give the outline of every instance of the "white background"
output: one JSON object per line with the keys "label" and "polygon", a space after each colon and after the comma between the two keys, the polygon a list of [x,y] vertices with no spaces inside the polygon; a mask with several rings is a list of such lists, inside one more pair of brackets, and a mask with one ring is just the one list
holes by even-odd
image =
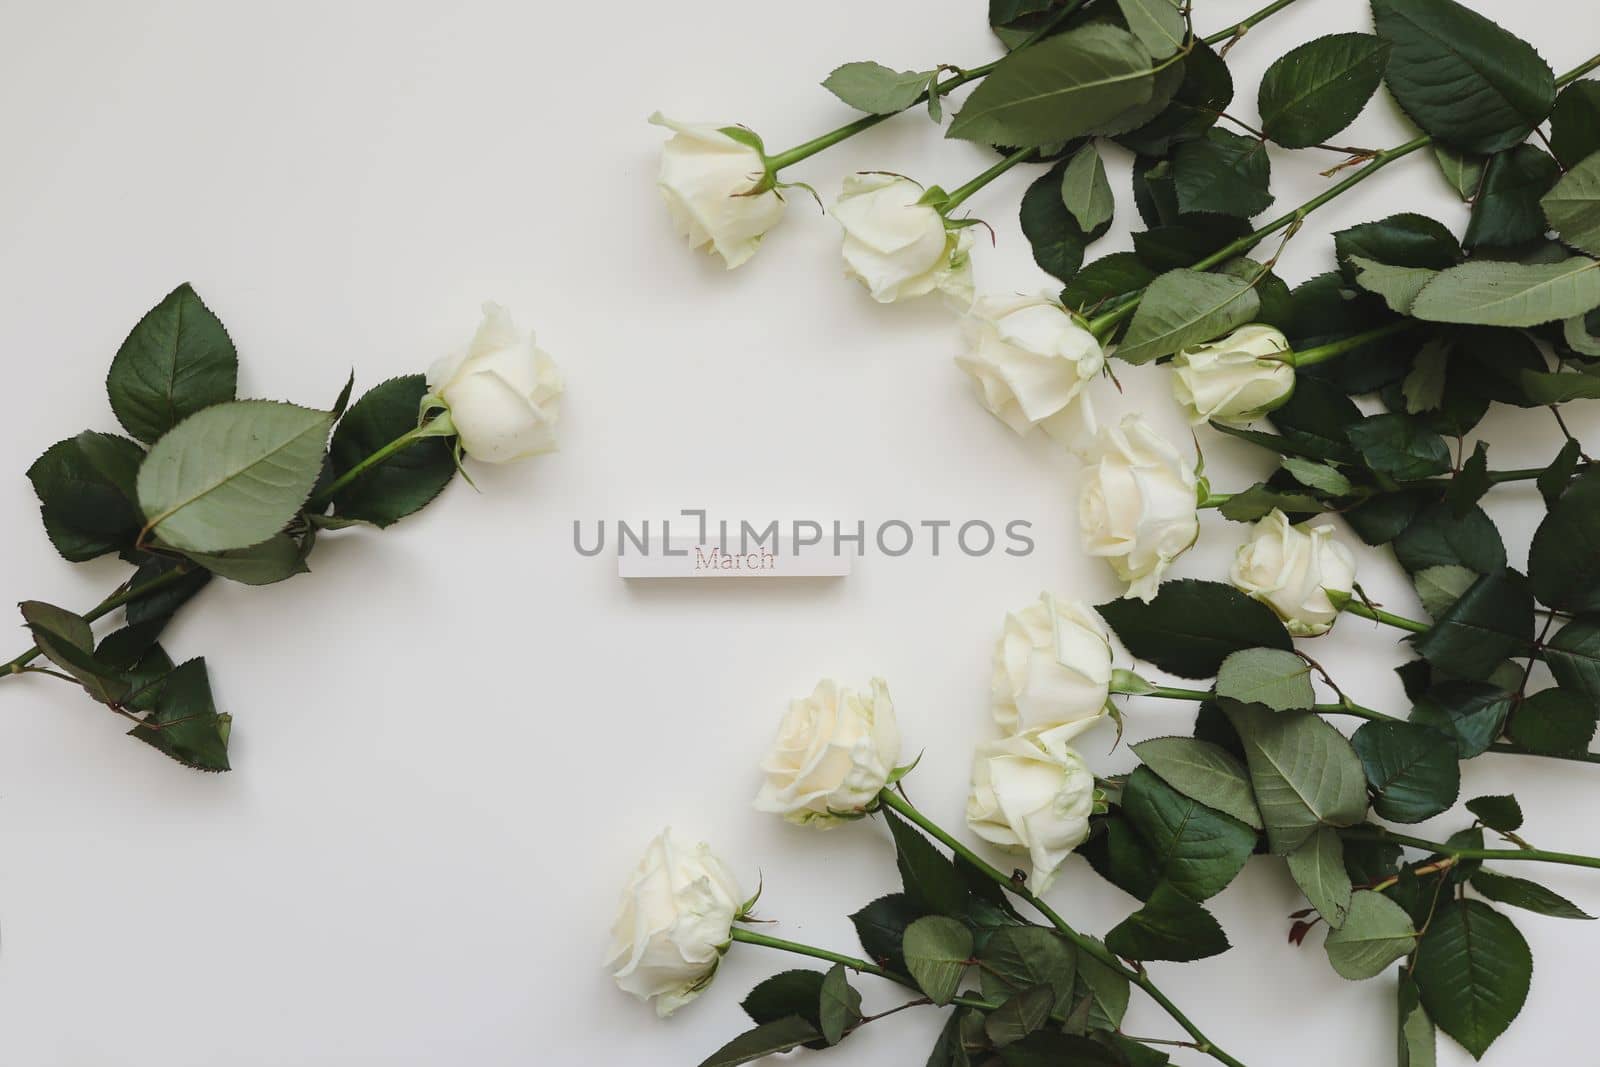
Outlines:
{"label": "white background", "polygon": [[[476,469],[481,494],[459,483],[428,512],[387,532],[350,530],[319,543],[313,576],[258,590],[216,582],[168,634],[175,656],[206,655],[221,705],[235,715],[231,775],[192,774],[123,736],[119,721],[48,678],[0,680],[0,1063],[23,1065],[694,1063],[745,1025],[737,1002],[757,979],[795,962],[738,945],[707,995],[666,1023],[613,988],[599,965],[619,886],[646,840],[668,821],[714,843],[750,888],[763,876],[772,932],[854,951],[846,914],[898,884],[881,824],[809,833],[750,811],[759,757],[786,702],[825,676],[888,679],[911,753],[927,748],[912,795],[947,826],[959,827],[971,744],[993,731],[986,709],[990,648],[1004,614],[1048,588],[1095,602],[1118,592],[1106,570],[1077,553],[1074,465],[1041,439],[1018,439],[979,408],[955,366],[955,323],[937,304],[879,307],[840,275],[837,228],[802,194],[753,262],[732,275],[675,239],[652,184],[661,135],[647,114],[750,124],[779,150],[851,117],[816,82],[839,62],[871,57],[901,68],[980,63],[996,53],[980,2],[818,0],[803,6],[683,0],[658,4],[8,1],[0,9],[0,348],[8,397],[0,437],[5,597],[88,607],[125,572],[115,561],[69,566],[45,542],[23,468],[51,443],[86,428],[115,429],[99,383],[128,327],[175,284],[189,279],[230,328],[242,356],[241,392],[326,406],[354,367],[361,387],[420,369],[471,333],[483,299],[505,302],[567,370],[562,453],[509,469]],[[1280,864],[1257,861],[1212,904],[1237,948],[1198,965],[1156,965],[1155,977],[1219,1041],[1250,1064],[1375,1065],[1392,1057],[1392,981],[1348,984],[1329,971],[1316,932],[1302,949],[1286,944],[1287,914],[1303,905]],[[623,584],[612,561],[573,553],[572,521],[667,516],[686,506],[732,517],[1031,519],[1040,546],[1032,557],[867,559],[843,582]],[[1518,914],[1538,961],[1529,1005],[1489,1062],[1528,1063],[1566,1051],[1590,1008],[1596,929]],[[1490,755],[1466,765],[1463,797],[1516,788],[1538,845],[1600,853],[1600,831],[1587,816],[1599,768]],[[830,199],[850,169],[888,168],[954,187],[992,159],[908,114],[797,169]],[[1330,268],[1329,230],[1408,208],[1465,223],[1426,154],[1406,160],[1316,216],[1282,261],[1291,282]],[[1277,54],[1320,33],[1368,28],[1360,0],[1319,0],[1274,18],[1233,50],[1238,115],[1251,120],[1258,75]],[[970,202],[999,235],[976,252],[980,288],[1033,291],[1047,284],[1014,224],[1019,195],[1038,170],[1020,168]],[[1394,632],[1349,619],[1315,651],[1358,699],[1401,712]],[[1588,55],[1586,3],[1477,3],[1567,69]],[[939,1022],[924,1009],[870,1026],[826,1062],[921,1063]],[[1049,897],[1085,930],[1102,933],[1135,905],[1074,860]],[[1553,421],[1537,411],[1491,422],[1496,467],[1544,463],[1560,444]],[[1124,397],[1100,397],[1183,435],[1162,371],[1123,369]],[[1244,530],[1213,515],[1178,574],[1218,578]],[[1201,432],[1216,488],[1241,489],[1265,471],[1261,456]],[[1275,161],[1279,206],[1311,196],[1334,157]],[[1381,148],[1411,136],[1385,98],[1338,141]],[[1392,561],[1364,551],[1362,582],[1397,611],[1418,610]],[[1538,499],[1528,486],[1495,491],[1518,564]],[[1133,738],[1189,729],[1189,706],[1132,703]],[[1594,875],[1553,868],[1532,873],[1591,908],[1600,904]],[[1114,153],[1118,227],[1094,254],[1127,246],[1126,158]],[[1196,18],[1205,33],[1259,7],[1255,0],[1210,0]],[[1175,1027],[1136,997],[1130,1033],[1177,1037]],[[1084,748],[1106,774],[1132,765],[1102,734]],[[889,1006],[897,994],[865,978],[869,1006]]]}

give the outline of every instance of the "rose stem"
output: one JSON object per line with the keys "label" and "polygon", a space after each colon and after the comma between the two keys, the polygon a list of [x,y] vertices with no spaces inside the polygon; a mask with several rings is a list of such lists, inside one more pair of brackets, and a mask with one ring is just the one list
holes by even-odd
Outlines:
{"label": "rose stem", "polygon": [[1462,848],[1396,833],[1384,827],[1364,826],[1344,831],[1344,835],[1370,839],[1387,840],[1416,849],[1457,859],[1471,859],[1493,861],[1507,861],[1514,860],[1550,863],[1600,869],[1600,858],[1574,854],[1533,849]]}
{"label": "rose stem", "polygon": [[[852,970],[891,981],[917,992],[922,993],[912,980],[864,959],[738,927],[734,927],[731,932],[732,940],[788,952],[842,965]],[[1000,1006],[979,998],[957,996],[950,1002],[956,1005],[991,1011]]]}
{"label": "rose stem", "polygon": [[[81,617],[87,622],[93,622],[119,607],[168,587],[194,569],[190,563],[180,563],[142,585],[134,586],[125,583],[95,607]],[[36,644],[0,667],[0,676],[22,673],[25,665],[40,654],[41,649]]]}
{"label": "rose stem", "polygon": [[1245,1067],[1242,1063],[1211,1042],[1153,982],[1144,971],[1131,969],[1101,944],[1079,933],[1034,893],[988,863],[966,846],[929,819],[902,796],[891,789],[884,789],[879,794],[879,802],[902,815],[971,864],[1003,888],[1025,900],[1050,922],[1058,931],[1078,948],[1116,971],[1147,994],[1196,1041],[1197,1050],[1230,1067]]}

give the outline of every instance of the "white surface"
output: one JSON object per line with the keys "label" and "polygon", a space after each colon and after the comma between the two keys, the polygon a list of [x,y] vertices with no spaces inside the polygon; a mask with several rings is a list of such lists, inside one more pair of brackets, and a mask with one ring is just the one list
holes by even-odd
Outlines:
{"label": "white surface", "polygon": [[[177,282],[191,279],[237,339],[245,393],[328,403],[353,365],[361,387],[420,368],[465,337],[490,297],[533,326],[569,375],[562,453],[479,478],[392,531],[325,537],[311,576],[261,590],[216,583],[169,634],[175,655],[207,655],[221,704],[236,716],[230,776],[190,774],[122,736],[118,721],[49,679],[0,682],[0,1062],[31,1067],[346,1064],[693,1063],[743,1026],[738,1001],[758,978],[796,962],[738,946],[706,996],[666,1023],[615,990],[598,966],[618,887],[648,837],[669,820],[713,842],[751,887],[762,872],[774,933],[854,950],[846,914],[897,884],[880,825],[809,834],[750,811],[755,766],[786,700],[828,673],[855,684],[882,673],[899,706],[908,752],[928,750],[909,786],[930,813],[959,826],[970,743],[993,730],[985,711],[990,645],[1004,614],[1047,587],[1093,600],[1116,592],[1107,571],[1076,553],[1073,466],[1040,439],[1019,440],[979,408],[954,365],[954,324],[934,303],[882,308],[839,276],[836,228],[802,195],[752,264],[730,275],[675,240],[651,183],[660,135],[648,113],[749,123],[780,149],[849,118],[815,82],[841,61],[871,57],[901,68],[989,57],[982,3],[822,0],[801,7],[686,0],[660,4],[7,1],[0,11],[0,341],[9,403],[0,431],[5,596],[88,606],[123,573],[113,561],[70,567],[47,546],[22,469],[47,445],[84,428],[115,428],[98,383],[135,319]],[[1254,1066],[1390,1063],[1392,984],[1335,978],[1314,935],[1302,950],[1284,943],[1298,897],[1278,865],[1256,862],[1213,905],[1238,948],[1214,961],[1154,967],[1156,978],[1220,1042]],[[571,549],[572,520],[671,515],[686,506],[731,516],[1032,519],[1040,547],[1033,556],[867,558],[842,582],[632,583]],[[1538,960],[1530,1004],[1489,1062],[1527,1063],[1564,1055],[1591,1003],[1587,958],[1600,930],[1518,914]],[[1600,769],[1487,755],[1465,767],[1464,797],[1516,787],[1537,844],[1600,853],[1600,829],[1585,813]],[[989,161],[909,114],[798,169],[827,195],[852,168],[892,168],[953,187]],[[1406,208],[1465,224],[1426,156],[1416,156],[1316,216],[1282,261],[1291,282],[1330,266],[1329,230]],[[1241,116],[1268,61],[1312,35],[1368,26],[1360,0],[1322,0],[1273,19],[1233,51]],[[1394,634],[1348,620],[1315,651],[1359,699],[1396,707]],[[1034,289],[1045,284],[1014,224],[1027,173],[1013,172],[970,204],[996,225],[999,247],[977,249],[980,287]],[[1584,2],[1479,3],[1566,69],[1589,53]],[[926,1009],[874,1024],[819,1064],[920,1063],[939,1024]],[[1132,905],[1076,860],[1049,897],[1086,930],[1102,932]],[[1557,449],[1555,426],[1538,412],[1493,421],[1497,467],[1543,462]],[[1178,574],[1216,578],[1244,531],[1213,516]],[[1264,461],[1208,431],[1202,436],[1217,489],[1243,488]],[[1124,400],[1181,433],[1160,372],[1122,369]],[[1322,187],[1320,158],[1280,163],[1273,187],[1286,207]],[[1338,141],[1381,147],[1410,135],[1383,102]],[[1133,738],[1186,729],[1188,708],[1147,702],[1129,709]],[[1363,582],[1400,611],[1415,605],[1392,563],[1365,552]],[[1593,909],[1600,886],[1580,872],[1548,868],[1540,877]],[[1202,29],[1242,18],[1257,0],[1198,4]],[[1117,158],[1118,230],[1098,250],[1121,248],[1134,208]],[[1137,997],[1129,1032],[1173,1036],[1176,1029]],[[1107,773],[1131,763],[1104,738],[1085,747]],[[1527,487],[1495,492],[1526,523],[1537,512]],[[864,979],[869,1006],[893,1004],[893,992]]]}

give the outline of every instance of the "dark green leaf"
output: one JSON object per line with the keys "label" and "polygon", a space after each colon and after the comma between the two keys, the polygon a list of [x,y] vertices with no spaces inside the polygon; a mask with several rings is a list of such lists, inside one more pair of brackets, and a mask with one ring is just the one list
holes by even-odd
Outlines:
{"label": "dark green leaf", "polygon": [[1456,749],[1450,738],[1427,726],[1408,722],[1367,722],[1350,739],[1361,761],[1368,782],[1374,791],[1373,808],[1377,815],[1392,822],[1417,823],[1442,813],[1454,805],[1460,791],[1460,775]]}
{"label": "dark green leaf", "polygon": [[101,661],[94,653],[93,635],[88,621],[69,611],[40,601],[24,601],[18,606],[35,643],[47,659],[80,683],[94,700],[109,704],[120,703],[130,687],[117,667]]}
{"label": "dark green leaf", "polygon": [[1089,1000],[1088,1028],[1095,1030],[1114,1030],[1120,1027],[1130,1001],[1130,983],[1124,974],[1086,952],[1079,952],[1074,994],[1074,1003]]}
{"label": "dark green leaf", "polygon": [[1233,652],[1258,647],[1291,650],[1293,642],[1272,610],[1227,584],[1185,579],[1163,583],[1151,603],[1127,598],[1100,605],[1097,609],[1131,654],[1171,673],[1188,678],[1214,677],[1223,660]]}
{"label": "dark green leaf", "polygon": [[1431,629],[1413,639],[1416,650],[1436,668],[1455,677],[1481,681],[1505,659],[1528,655],[1533,640],[1534,604],[1528,580],[1512,569],[1481,577]]}
{"label": "dark green leaf", "polygon": [[1022,147],[1047,145],[1077,138],[1150,98],[1155,82],[1149,55],[1130,33],[1109,24],[1090,24],[1062,33],[1008,55],[980,84],[951,123],[949,137]]}
{"label": "dark green leaf", "polygon": [[[195,567],[155,593],[135,599],[126,605],[125,614],[128,624],[135,624],[158,620],[164,623],[210,581],[210,572]],[[130,588],[140,588],[177,567],[189,565],[165,556],[152,556],[141,563],[129,583]]]}
{"label": "dark green leaf", "polygon": [[1122,958],[1140,960],[1192,961],[1220,954],[1230,947],[1222,928],[1204,907],[1171,885],[1163,884],[1157,888],[1143,907],[1106,934],[1107,947]]}
{"label": "dark green leaf", "polygon": [[[1592,254],[1600,253],[1600,153],[1595,153],[1570,169],[1543,198],[1542,207],[1546,218],[1565,243]],[[1556,165],[1552,160],[1549,165],[1553,170]]]}
{"label": "dark green leaf", "polygon": [[967,903],[968,890],[949,859],[916,829],[886,808],[880,813],[889,826],[897,850],[897,862],[908,901],[923,913],[950,916],[962,916]]}
{"label": "dark green leaf", "polygon": [[1035,260],[1041,268],[1063,281],[1071,279],[1081,265],[1086,247],[1090,239],[1063,201],[1062,192],[1063,181],[1069,161],[1061,161],[1032,183],[1023,198],[1020,213],[1021,228],[1032,249]]}
{"label": "dark green leaf", "polygon": [[990,1014],[985,1021],[985,1032],[995,1047],[1000,1048],[1013,1044],[1044,1026],[1049,1019],[1056,1001],[1055,991],[1049,985],[1042,985],[1023,991],[1008,999]]}
{"label": "dark green leaf", "polygon": [[1415,573],[1426,568],[1457,564],[1479,574],[1497,574],[1507,566],[1506,551],[1497,529],[1481,508],[1474,507],[1461,516],[1454,516],[1447,506],[1440,504],[1422,511],[1393,542],[1396,559],[1410,572]]}
{"label": "dark green leaf", "polygon": [[1600,399],[1600,375],[1586,372],[1562,372],[1548,373],[1524,370],[1520,373],[1520,381],[1524,392],[1534,403],[1544,405],[1557,405],[1580,399]]}
{"label": "dark green leaf", "polygon": [[1101,877],[1141,901],[1147,899],[1160,880],[1157,860],[1129,819],[1116,808],[1094,820],[1094,833],[1077,850]]}
{"label": "dark green leaf", "polygon": [[1530,579],[1534,595],[1546,606],[1567,611],[1600,610],[1600,470],[1589,470],[1572,482],[1560,500],[1552,506],[1532,537],[1529,558]]}
{"label": "dark green leaf", "polygon": [[1600,617],[1590,615],[1577,618],[1569,622],[1546,643],[1543,657],[1559,685],[1563,688],[1582,695],[1592,705],[1600,708]]}
{"label": "dark green leaf", "polygon": [[1597,725],[1597,709],[1595,704],[1574,692],[1559,688],[1550,688],[1532,694],[1513,709],[1505,731],[1512,741],[1533,752],[1549,755],[1575,755],[1587,752]]}
{"label": "dark green leaf", "polygon": [[1109,300],[1140,291],[1152,282],[1157,275],[1134,252],[1116,252],[1085,265],[1071,279],[1061,293],[1061,301],[1068,309],[1089,313],[1097,310]]}
{"label": "dark green leaf", "polygon": [[791,1016],[799,1016],[816,1028],[820,1022],[820,1000],[824,979],[824,972],[808,969],[792,969],[775,974],[757,984],[740,1004],[746,1013],[757,1024],[772,1022]]}
{"label": "dark green leaf", "polygon": [[58,552],[68,561],[83,561],[134,545],[144,520],[137,506],[136,477],[144,452],[135,442],[118,436],[88,431],[54,445],[29,467],[27,475],[39,499],[46,532]]}
{"label": "dark green leaf", "polygon": [[1117,4],[1130,29],[1154,58],[1163,59],[1172,56],[1182,48],[1188,37],[1188,27],[1185,17],[1174,0],[1117,0]]}
{"label": "dark green leaf", "polygon": [[1600,82],[1593,80],[1580,80],[1567,86],[1559,95],[1550,116],[1551,131],[1550,142],[1557,159],[1565,167],[1574,167],[1600,149]]}
{"label": "dark green leaf", "polygon": [[1400,414],[1381,414],[1370,416],[1346,429],[1347,436],[1373,470],[1400,481],[1419,480],[1443,473],[1451,469],[1449,449],[1441,437],[1424,426],[1419,420]]}
{"label": "dark green leaf", "polygon": [[[436,497],[450,481],[456,470],[448,438],[428,438],[415,442],[368,470],[333,496],[334,514],[385,527],[422,508]],[[428,389],[422,374],[384,381],[360,397],[334,430],[329,450],[330,474],[335,478],[417,426],[420,401]]]}
{"label": "dark green leaf", "polygon": [[1438,907],[1421,940],[1413,973],[1423,1004],[1432,1020],[1476,1057],[1480,1057],[1516,1016],[1527,998],[1533,963],[1527,943],[1511,922],[1481,902],[1472,900],[1443,900]]}
{"label": "dark green leaf", "polygon": [[1425,568],[1413,574],[1413,584],[1428,616],[1437,619],[1447,612],[1474,583],[1479,577],[1478,573],[1459,565],[1439,565]]}
{"label": "dark green leaf", "polygon": [[1221,891],[1236,877],[1255,848],[1256,834],[1247,826],[1180,793],[1143,766],[1132,773],[1123,789],[1122,809],[1143,840],[1155,862],[1160,879],[1195,900],[1204,900]]}
{"label": "dark green leaf", "polygon": [[1556,183],[1561,171],[1555,161],[1543,150],[1524,144],[1490,158],[1463,242],[1468,249],[1481,246],[1508,247],[1537,239],[1545,234],[1547,226],[1541,201]]}
{"label": "dark green leaf", "polygon": [[1034,926],[1008,926],[995,931],[978,951],[980,985],[985,998],[996,1002],[1034,987],[1045,986],[1055,991],[1055,998],[1052,1010],[1063,1014],[1070,1009],[1077,970],[1075,948],[1054,931]]}
{"label": "dark green leaf", "polygon": [[1132,746],[1139,758],[1164,781],[1183,795],[1256,829],[1262,829],[1261,815],[1256,805],[1245,766],[1227,750],[1198,738],[1165,737],[1151,739]]}
{"label": "dark green leaf", "polygon": [[1470,881],[1473,888],[1488,899],[1504,904],[1552,917],[1580,920],[1593,920],[1595,916],[1588,914],[1566,898],[1539,884],[1522,878],[1501,874],[1481,868],[1473,874]]}
{"label": "dark green leaf", "polygon": [[1174,353],[1185,347],[1211,340],[1254,319],[1261,303],[1253,287],[1239,279],[1186,269],[1165,272],[1146,290],[1124,340],[1115,351],[1116,356],[1135,365]]}
{"label": "dark green leaf", "polygon": [[[1353,256],[1348,262],[1355,275],[1355,281],[1361,290],[1380,297],[1389,309],[1400,314],[1408,314],[1418,295],[1437,275],[1436,271],[1424,268],[1401,267],[1384,264],[1359,256]],[[1438,406],[1438,399],[1425,403],[1410,403],[1407,410],[1415,412]],[[1408,377],[1406,394],[1409,400],[1412,394],[1412,378]],[[1441,376],[1439,392],[1443,385]]]}
{"label": "dark green leaf", "polygon": [[1389,50],[1388,43],[1365,33],[1343,33],[1318,38],[1296,48],[1274,62],[1262,77],[1257,104],[1266,136],[1287,148],[1306,148],[1325,141],[1347,127],[1359,115],[1382,81]]}
{"label": "dark green leaf", "polygon": [[907,928],[902,943],[908,970],[920,989],[936,1004],[946,1004],[956,995],[965,968],[973,953],[973,937],[971,932],[960,920],[938,915],[919,918]]}
{"label": "dark green leaf", "polygon": [[1436,1067],[1436,1050],[1437,1040],[1434,1026],[1421,1005],[1415,983],[1407,972],[1401,972],[1398,984],[1398,1005],[1399,1027],[1397,1057],[1397,1067]]}
{"label": "dark green leaf", "polygon": [[1569,438],[1565,443],[1555,459],[1537,479],[1536,484],[1548,508],[1554,507],[1556,503],[1564,494],[1582,456],[1581,446],[1577,440]]}
{"label": "dark green leaf", "polygon": [[1265,145],[1252,138],[1213,127],[1203,138],[1183,143],[1176,148],[1173,156],[1174,184],[1179,211],[1184,214],[1207,213],[1249,218],[1265,210],[1274,200],[1270,190],[1270,161]]}
{"label": "dark green leaf", "polygon": [[1273,852],[1284,856],[1296,850],[1322,826],[1350,826],[1364,819],[1367,809],[1366,785],[1361,763],[1347,739],[1324,720],[1310,712],[1276,712],[1269,708],[1222,699],[1218,700],[1244,743],[1253,788]]}
{"label": "dark green leaf", "polygon": [[220,772],[229,770],[227,746],[231,728],[231,716],[216,713],[204,659],[194,659],[175,668],[164,682],[154,711],[138,726],[129,731],[129,735],[141,740],[181,763],[199,770]]}
{"label": "dark green leaf", "polygon": [[1504,833],[1516,832],[1523,824],[1523,815],[1520,805],[1513,795],[1486,795],[1467,801],[1465,806],[1480,821],[1491,829]]}
{"label": "dark green leaf", "polygon": [[864,950],[873,961],[892,970],[906,974],[902,945],[905,929],[924,913],[913,904],[909,896],[902,892],[880,897],[849,916]]}
{"label": "dark green leaf", "polygon": [[1469,203],[1475,198],[1481,185],[1485,167],[1484,158],[1472,154],[1459,152],[1447,146],[1435,144],[1433,150],[1438,167],[1453,190],[1462,202]]}
{"label": "dark green leaf", "polygon": [[1410,715],[1410,722],[1433,727],[1454,740],[1459,758],[1468,759],[1481,755],[1500,734],[1513,702],[1513,694],[1492,685],[1472,682],[1446,682],[1432,688],[1418,700]]}
{"label": "dark green leaf", "polygon": [[249,547],[213,554],[194,552],[185,553],[189,558],[214,575],[248,585],[264,585],[276,583],[308,570],[301,544],[288,534],[281,532],[260,543]]}
{"label": "dark green leaf", "polygon": [[1157,116],[1133,131],[1120,135],[1116,139],[1132,151],[1149,156],[1166,156],[1173,144],[1198,137],[1217,123],[1219,114],[1227,108],[1233,97],[1233,81],[1227,64],[1205,42],[1197,41],[1182,64],[1183,79],[1171,101]]}
{"label": "dark green leaf", "polygon": [[798,1016],[789,1016],[756,1027],[735,1038],[700,1063],[699,1067],[736,1067],[819,1040],[821,1036],[813,1025]]}
{"label": "dark green leaf", "polygon": [[110,404],[119,421],[133,437],[150,444],[183,420],[202,409],[235,398],[238,356],[224,327],[187,282],[171,292],[139,321],[114,357],[107,380]]}
{"label": "dark green leaf", "polygon": [[1428,133],[1443,142],[1466,151],[1487,154],[1518,145],[1549,113],[1555,98],[1554,74],[1532,47],[1454,0],[1371,0],[1377,33],[1392,44],[1385,81],[1403,109]]}
{"label": "dark green leaf", "polygon": [[[1262,483],[1231,496],[1218,510],[1226,519],[1236,522],[1255,522],[1278,509],[1292,516],[1299,513],[1319,513],[1327,509],[1323,502],[1316,497],[1306,493],[1287,493],[1273,490]],[[1220,424],[1211,424],[1220,429],[1228,429]]]}
{"label": "dark green leaf", "polygon": [[1454,519],[1458,520],[1477,511],[1477,503],[1493,485],[1488,472],[1488,442],[1478,441],[1474,450],[1453,478],[1446,492],[1445,504]]}

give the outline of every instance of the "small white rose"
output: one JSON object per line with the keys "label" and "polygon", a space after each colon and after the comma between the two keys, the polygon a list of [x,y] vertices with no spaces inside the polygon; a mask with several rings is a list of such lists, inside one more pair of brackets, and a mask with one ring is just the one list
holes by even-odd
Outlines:
{"label": "small white rose", "polygon": [[831,680],[822,680],[809,698],[792,700],[773,746],[761,766],[766,778],[754,802],[757,810],[784,815],[791,822],[826,827],[865,809],[885,785],[899,757],[900,739],[894,709],[884,681],[873,678],[869,693],[858,693]]}
{"label": "small white rose", "polygon": [[1181,351],[1174,359],[1173,389],[1177,400],[1186,410],[1192,423],[1214,421],[1233,426],[1243,426],[1284,404],[1294,391],[1295,372],[1288,339],[1278,329],[1262,324],[1248,324],[1220,340]]}
{"label": "small white rose", "polygon": [[1058,438],[1070,438],[1077,424],[1064,419],[1070,405],[1105,366],[1104,352],[1093,334],[1061,305],[1047,298],[986,296],[979,298],[962,320],[967,350],[955,362],[972,377],[978,389],[980,401],[987,410],[1020,435],[1037,425]]}
{"label": "small white rose", "polygon": [[919,202],[926,190],[910,179],[888,174],[868,173],[848,175],[832,213],[844,230],[843,251],[847,276],[861,280],[876,301],[885,303],[941,290],[962,306],[970,304],[973,296],[968,229],[950,230],[944,217],[935,207]]}
{"label": "small white rose", "polygon": [[754,254],[763,236],[781,221],[786,203],[776,188],[756,191],[766,180],[766,162],[753,134],[738,131],[753,143],[746,143],[713,125],[676,123],[657,112],[649,121],[675,131],[664,146],[658,184],[677,230],[696,248],[706,247],[722,257],[729,270],[742,264]]}
{"label": "small white rose", "polygon": [[1028,853],[1033,870],[1029,888],[1038,894],[1046,890],[1068,855],[1087,839],[1094,804],[1095,776],[1079,754],[1066,743],[1098,720],[1086,720],[1046,730],[1037,730],[979,744],[975,754],[967,813],[968,826],[980,837],[1005,849]]}
{"label": "small white rose", "polygon": [[995,650],[992,689],[994,717],[1002,730],[1012,733],[1092,719],[1103,713],[1112,673],[1112,652],[1103,622],[1087,605],[1043,593],[1035,603],[1008,615]]}
{"label": "small white rose", "polygon": [[1093,463],[1087,468],[1078,508],[1084,549],[1088,554],[1105,558],[1118,576],[1130,585],[1128,595],[1148,601],[1154,596],[1162,576],[1173,560],[1193,546],[1199,534],[1197,480],[1194,466],[1158,435],[1137,415],[1128,415],[1119,426],[1102,426],[1092,453]]}
{"label": "small white rose", "polygon": [[1331,523],[1291,525],[1282,511],[1276,509],[1253,526],[1249,540],[1239,548],[1229,578],[1238,589],[1270,606],[1284,622],[1291,635],[1316,636],[1329,631],[1340,613],[1328,595],[1329,591],[1349,595],[1354,589],[1357,562],[1349,548],[1335,538],[1335,526]]}
{"label": "small white rose", "polygon": [[739,887],[724,865],[704,843],[694,843],[669,827],[653,840],[625,888],[618,916],[614,922],[606,964],[620,988],[645,1000],[654,1000],[657,1014],[664,1017],[694,998],[708,985],[731,940],[731,927],[744,903]]}
{"label": "small white rose", "polygon": [[437,361],[426,374],[429,395],[447,408],[464,450],[475,459],[490,463],[501,463],[554,450],[559,398],[564,388],[561,373],[552,359],[534,344],[533,334],[519,334],[506,310],[495,303],[484,304],[484,318],[468,348]]}

